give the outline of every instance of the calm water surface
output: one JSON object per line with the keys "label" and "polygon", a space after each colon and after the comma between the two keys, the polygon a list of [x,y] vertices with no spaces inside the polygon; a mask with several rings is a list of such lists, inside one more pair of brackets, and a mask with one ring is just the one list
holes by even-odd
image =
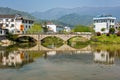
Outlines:
{"label": "calm water surface", "polygon": [[102,49],[102,50],[98,48],[99,49],[91,49],[91,51],[83,51],[81,52],[80,50],[76,51],[27,51],[11,50],[7,50],[1,49],[0,54],[0,80],[120,80],[120,51],[119,49],[113,50],[106,50]]}

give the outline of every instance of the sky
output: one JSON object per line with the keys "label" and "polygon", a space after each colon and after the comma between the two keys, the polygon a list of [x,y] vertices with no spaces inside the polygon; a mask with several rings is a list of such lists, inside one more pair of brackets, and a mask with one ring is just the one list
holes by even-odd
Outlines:
{"label": "sky", "polygon": [[41,12],[49,10],[47,9],[58,8],[68,8],[83,7],[111,7],[120,6],[120,0],[0,0],[0,7],[7,7],[18,10],[29,12]]}

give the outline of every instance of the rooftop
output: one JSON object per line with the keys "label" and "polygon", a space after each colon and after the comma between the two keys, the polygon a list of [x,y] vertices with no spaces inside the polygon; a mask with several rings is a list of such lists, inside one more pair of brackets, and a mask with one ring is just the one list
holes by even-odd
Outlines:
{"label": "rooftop", "polygon": [[116,19],[116,17],[114,17],[111,15],[99,15],[94,18],[93,19],[93,20],[100,19]]}

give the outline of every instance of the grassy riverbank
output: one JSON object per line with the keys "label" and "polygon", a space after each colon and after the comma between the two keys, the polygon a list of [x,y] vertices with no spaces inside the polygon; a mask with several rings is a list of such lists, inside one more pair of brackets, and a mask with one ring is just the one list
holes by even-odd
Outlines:
{"label": "grassy riverbank", "polygon": [[109,44],[120,44],[120,36],[114,35],[116,34],[111,34],[108,36],[105,34],[104,34],[100,36],[96,36],[92,37],[91,42],[91,43],[102,44],[100,43]]}

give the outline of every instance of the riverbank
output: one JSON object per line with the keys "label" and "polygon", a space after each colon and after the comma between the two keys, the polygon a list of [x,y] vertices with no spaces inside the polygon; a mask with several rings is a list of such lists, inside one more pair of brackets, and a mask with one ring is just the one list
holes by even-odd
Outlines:
{"label": "riverbank", "polygon": [[97,36],[93,36],[91,39],[91,43],[94,44],[102,44],[100,43],[105,44],[120,44],[120,36],[114,35],[116,34],[112,34],[108,35],[104,34],[103,35]]}

